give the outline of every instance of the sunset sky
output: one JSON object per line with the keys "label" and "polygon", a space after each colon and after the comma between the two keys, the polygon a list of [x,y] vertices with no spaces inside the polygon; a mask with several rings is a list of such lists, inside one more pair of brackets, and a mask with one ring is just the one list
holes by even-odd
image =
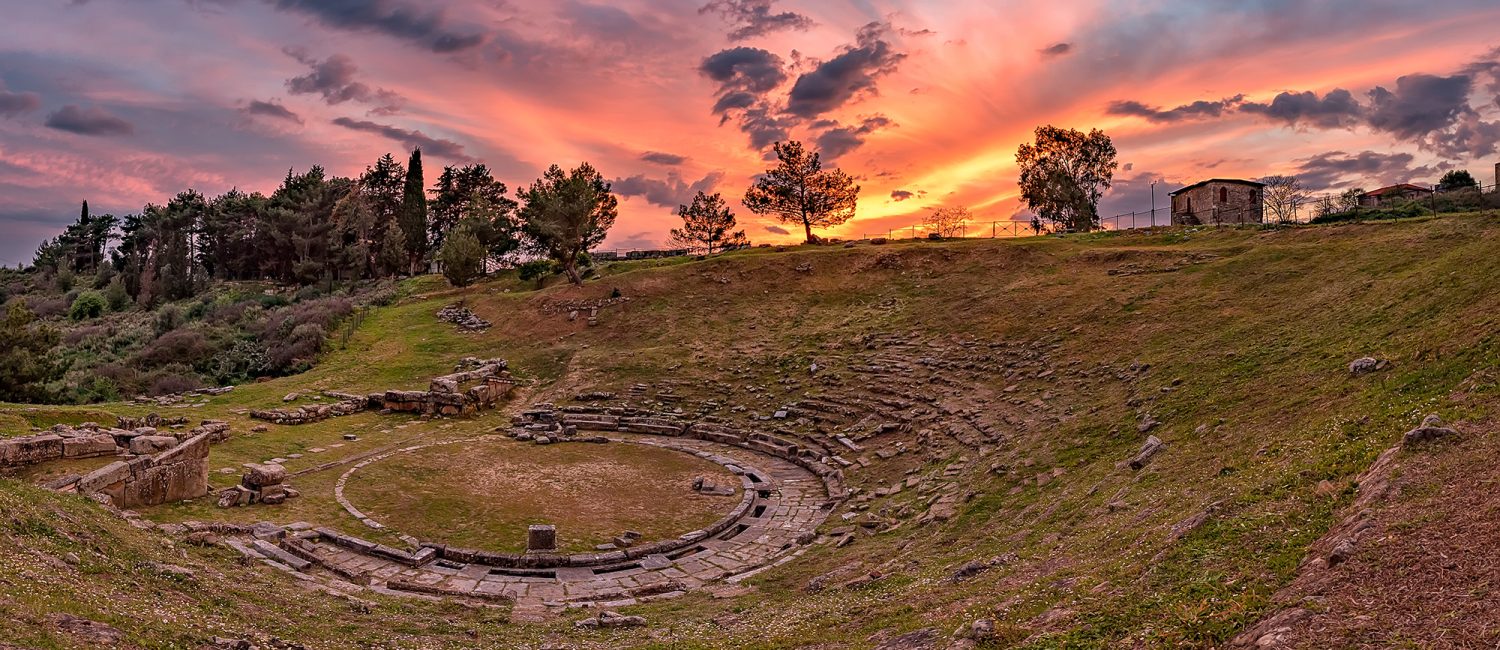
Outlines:
{"label": "sunset sky", "polygon": [[[671,210],[699,189],[723,192],[734,207],[775,140],[798,139],[821,148],[827,161],[855,175],[862,187],[856,220],[826,234],[855,237],[913,223],[935,205],[966,205],[981,223],[1019,218],[1014,152],[1038,124],[1101,129],[1113,136],[1122,166],[1100,212],[1106,215],[1149,208],[1151,179],[1164,206],[1166,191],[1201,178],[1296,173],[1315,190],[1435,181],[1446,168],[1468,168],[1485,184],[1493,183],[1500,129],[1500,4],[1492,0],[1256,0],[1055,0],[1047,2],[881,0],[269,0],[31,0],[6,2],[0,28],[0,264],[28,263],[37,244],[75,218],[79,200],[121,216],[190,187],[213,196],[232,187],[270,193],[289,169],[321,164],[337,175],[355,176],[382,154],[422,147],[430,185],[444,164],[485,161],[511,189],[535,179],[549,165],[590,161],[614,182],[622,212],[605,248],[653,247],[677,221]],[[790,241],[799,231],[738,209],[741,223],[755,242]]]}

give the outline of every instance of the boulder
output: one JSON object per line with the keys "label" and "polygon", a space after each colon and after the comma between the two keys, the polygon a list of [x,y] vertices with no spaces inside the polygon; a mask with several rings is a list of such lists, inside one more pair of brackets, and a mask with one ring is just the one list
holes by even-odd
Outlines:
{"label": "boulder", "polygon": [[252,489],[262,489],[267,486],[280,485],[285,479],[287,475],[286,469],[281,465],[272,463],[260,464],[253,463],[247,465],[246,470],[242,477],[242,485]]}
{"label": "boulder", "polygon": [[1349,373],[1353,376],[1358,376],[1383,370],[1390,364],[1387,360],[1370,357],[1361,357],[1350,362],[1348,366]]}
{"label": "boulder", "polygon": [[1456,430],[1446,426],[1442,420],[1435,414],[1428,414],[1419,426],[1405,433],[1402,442],[1402,446],[1408,446],[1442,438],[1458,435]]}
{"label": "boulder", "polygon": [[1138,453],[1133,458],[1128,461],[1129,466],[1135,470],[1140,470],[1149,462],[1152,457],[1166,448],[1165,443],[1155,436],[1151,435],[1147,439]]}

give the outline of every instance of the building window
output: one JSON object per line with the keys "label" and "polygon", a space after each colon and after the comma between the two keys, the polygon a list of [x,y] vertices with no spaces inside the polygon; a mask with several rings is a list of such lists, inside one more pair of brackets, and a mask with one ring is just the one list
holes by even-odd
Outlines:
{"label": "building window", "polygon": [[1227,188],[1221,187],[1219,193],[1219,199],[1220,203],[1227,203],[1228,199]]}

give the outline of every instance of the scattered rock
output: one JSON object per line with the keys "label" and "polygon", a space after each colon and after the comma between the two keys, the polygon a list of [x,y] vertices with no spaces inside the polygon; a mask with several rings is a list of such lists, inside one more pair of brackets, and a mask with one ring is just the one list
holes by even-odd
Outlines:
{"label": "scattered rock", "polygon": [[1372,357],[1363,357],[1351,361],[1348,366],[1349,373],[1353,376],[1358,376],[1383,370],[1389,366],[1389,362],[1383,359],[1379,359]]}
{"label": "scattered rock", "polygon": [[1135,470],[1140,470],[1148,463],[1153,456],[1166,449],[1165,443],[1155,436],[1151,434],[1146,440],[1138,454],[1128,461],[1129,466]]}
{"label": "scattered rock", "polygon": [[54,613],[47,616],[48,620],[61,631],[90,646],[107,646],[118,645],[125,641],[125,634],[112,626],[69,614],[63,613]]}
{"label": "scattered rock", "polygon": [[1402,442],[1403,447],[1448,437],[1459,435],[1456,430],[1446,426],[1442,420],[1435,414],[1430,414],[1425,417],[1420,426],[1405,433]]}
{"label": "scattered rock", "polygon": [[588,618],[575,622],[575,627],[587,629],[592,628],[607,628],[638,627],[646,625],[646,620],[640,616],[629,616],[606,610],[593,617]]}
{"label": "scattered rock", "polygon": [[492,323],[479,317],[466,307],[456,304],[444,307],[436,313],[437,319],[452,323],[462,331],[481,332],[491,327]]}

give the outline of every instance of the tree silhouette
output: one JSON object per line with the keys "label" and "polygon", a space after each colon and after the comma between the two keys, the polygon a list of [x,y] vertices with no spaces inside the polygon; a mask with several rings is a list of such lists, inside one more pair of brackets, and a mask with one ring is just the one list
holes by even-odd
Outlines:
{"label": "tree silhouette", "polygon": [[812,232],[813,228],[825,228],[845,223],[854,216],[859,188],[847,174],[837,169],[823,170],[817,152],[807,153],[800,142],[775,143],[774,149],[778,162],[776,167],[765,172],[746,193],[744,199],[745,206],[756,214],[771,215],[783,223],[800,224],[804,227],[807,242],[812,243],[818,241]]}
{"label": "tree silhouette", "polygon": [[736,218],[719,193],[709,195],[699,190],[690,205],[680,205],[677,212],[684,222],[683,228],[675,228],[670,231],[669,238],[671,245],[695,251],[703,251],[709,254],[750,245],[744,230],[732,231],[736,224]]}
{"label": "tree silhouette", "polygon": [[1108,136],[1096,129],[1086,134],[1077,130],[1057,128],[1049,125],[1036,128],[1035,142],[1020,145],[1016,158],[1021,173],[1019,183],[1023,200],[1040,217],[1067,230],[1085,232],[1099,228],[1098,203],[1104,191],[1111,187],[1113,171],[1117,168],[1116,150]]}

